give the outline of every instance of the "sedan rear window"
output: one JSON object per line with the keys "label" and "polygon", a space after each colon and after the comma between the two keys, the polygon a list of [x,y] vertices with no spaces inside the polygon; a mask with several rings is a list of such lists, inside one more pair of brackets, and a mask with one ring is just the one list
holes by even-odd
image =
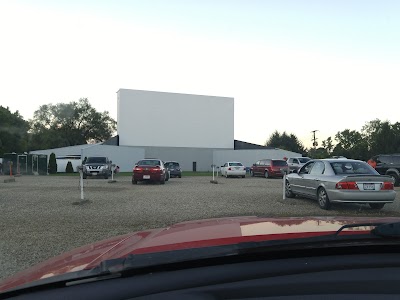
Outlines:
{"label": "sedan rear window", "polygon": [[272,165],[275,166],[287,166],[287,162],[283,160],[274,160],[273,162],[272,160]]}
{"label": "sedan rear window", "polygon": [[335,163],[330,163],[336,175],[357,174],[376,174],[376,171],[370,166],[366,163],[362,162],[333,162]]}
{"label": "sedan rear window", "polygon": [[165,165],[166,167],[171,168],[175,168],[179,167],[179,163],[175,162],[166,162]]}
{"label": "sedan rear window", "polygon": [[160,165],[160,161],[158,160],[143,160],[139,161],[137,165],[146,166],[158,166]]}
{"label": "sedan rear window", "polygon": [[242,163],[234,162],[230,163],[229,162],[229,166],[243,166]]}

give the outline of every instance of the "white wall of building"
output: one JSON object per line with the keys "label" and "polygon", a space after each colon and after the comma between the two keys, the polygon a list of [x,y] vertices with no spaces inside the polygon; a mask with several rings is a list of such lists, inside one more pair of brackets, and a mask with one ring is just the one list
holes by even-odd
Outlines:
{"label": "white wall of building", "polygon": [[118,113],[117,122],[119,138],[119,144],[123,146],[145,146],[168,147],[180,147],[230,149],[234,147],[234,98],[171,93],[121,89],[117,92]]}
{"label": "white wall of building", "polygon": [[250,150],[215,150],[213,154],[213,163],[218,166],[222,166],[225,162],[234,161],[238,161],[242,163],[245,167],[250,167],[257,161],[263,159],[282,159],[285,157],[289,158],[292,157],[299,157],[303,156],[299,153],[284,150],[280,149],[252,149]]}
{"label": "white wall of building", "polygon": [[[81,145],[59,148],[31,151],[30,154],[47,154],[49,159],[51,153],[55,153],[56,157],[61,157],[84,154],[82,158],[92,156],[106,156],[120,167],[120,172],[128,172],[132,171],[134,164],[139,160],[145,157],[145,148],[134,147],[114,146],[97,144],[93,145],[86,145]],[[57,172],[65,172],[65,169],[68,159],[57,159]],[[81,164],[81,160],[71,159],[71,161],[75,172],[76,166]]]}

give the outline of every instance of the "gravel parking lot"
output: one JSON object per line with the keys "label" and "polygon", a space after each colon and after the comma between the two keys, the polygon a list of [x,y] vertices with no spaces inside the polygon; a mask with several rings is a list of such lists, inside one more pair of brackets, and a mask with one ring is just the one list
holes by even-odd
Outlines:
{"label": "gravel parking lot", "polygon": [[118,177],[116,183],[110,184],[107,180],[97,179],[85,179],[85,196],[90,202],[80,205],[72,204],[80,200],[79,178],[75,176],[28,176],[16,178],[15,183],[3,183],[4,176],[0,177],[0,280],[44,260],[74,248],[80,246],[113,236],[139,230],[162,227],[181,221],[239,215],[278,216],[321,216],[326,215],[335,216],[339,215],[354,216],[400,216],[400,193],[398,193],[395,203],[386,205],[382,211],[373,211],[366,205],[334,205],[330,211],[321,210],[315,201],[304,199],[282,199],[282,181],[278,179],[252,178],[239,179],[233,178],[218,178],[219,184],[210,184],[210,177],[186,177],[179,179],[172,179],[164,185],[152,184],[132,185],[129,176]]}

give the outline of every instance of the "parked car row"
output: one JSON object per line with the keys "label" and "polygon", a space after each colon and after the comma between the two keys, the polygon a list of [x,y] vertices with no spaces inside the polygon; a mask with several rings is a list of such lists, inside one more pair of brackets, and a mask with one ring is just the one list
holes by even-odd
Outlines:
{"label": "parked car row", "polygon": [[179,163],[174,161],[170,161],[164,162],[159,159],[143,159],[138,162],[133,169],[132,184],[136,184],[139,182],[147,181],[158,182],[162,185],[172,177],[177,177],[181,178],[182,172]]}

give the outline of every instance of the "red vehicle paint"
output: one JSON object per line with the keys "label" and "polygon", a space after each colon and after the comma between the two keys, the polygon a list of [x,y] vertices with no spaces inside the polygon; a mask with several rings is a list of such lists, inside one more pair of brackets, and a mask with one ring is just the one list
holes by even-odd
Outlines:
{"label": "red vehicle paint", "polygon": [[[342,225],[349,224],[372,222],[391,222],[400,221],[400,218],[360,218],[348,217],[334,218],[330,217],[310,218],[260,218],[259,217],[244,217],[213,219],[179,223],[167,228],[149,230],[122,235],[81,247],[41,263],[6,280],[0,284],[0,292],[34,281],[71,272],[93,268],[106,260],[125,257],[131,254],[151,253],[183,249],[235,244],[243,242],[294,239],[324,235],[336,232]],[[372,228],[365,227],[344,232],[348,234],[367,232]]]}

